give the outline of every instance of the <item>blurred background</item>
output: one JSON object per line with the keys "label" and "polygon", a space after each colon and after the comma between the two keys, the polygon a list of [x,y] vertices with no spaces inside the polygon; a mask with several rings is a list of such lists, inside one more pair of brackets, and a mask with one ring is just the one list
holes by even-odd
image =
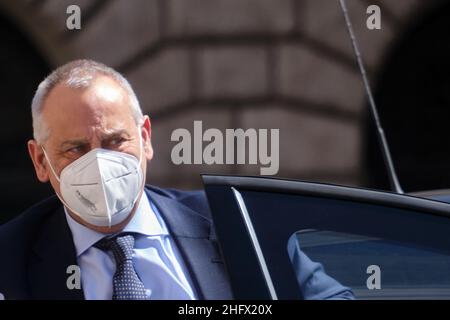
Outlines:
{"label": "blurred background", "polygon": [[[76,58],[90,58],[112,66],[125,75],[134,87],[144,111],[152,118],[154,156],[148,172],[148,182],[159,186],[181,188],[202,188],[200,173],[258,175],[260,165],[174,165],[169,157],[175,142],[170,141],[171,132],[179,127],[193,131],[193,120],[202,120],[204,131],[208,128],[280,128],[280,177],[383,189],[389,188],[374,129],[371,124],[362,84],[338,1],[330,0],[0,0],[0,92],[1,96],[0,117],[0,183],[2,207],[0,224],[51,193],[50,186],[38,183],[25,144],[32,135],[30,104],[37,85],[55,67]],[[450,152],[446,149],[450,100],[450,41],[450,1],[410,0],[393,1],[347,0],[351,17],[362,52],[401,183],[406,191],[447,188],[450,180]],[[381,7],[381,30],[368,30],[366,9],[372,3]],[[66,7],[76,3],[81,9],[81,30],[68,30]]]}

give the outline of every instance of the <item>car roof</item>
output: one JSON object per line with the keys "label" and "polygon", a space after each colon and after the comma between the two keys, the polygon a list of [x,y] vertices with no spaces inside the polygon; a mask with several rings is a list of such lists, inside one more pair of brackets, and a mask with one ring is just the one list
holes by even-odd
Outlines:
{"label": "car roof", "polygon": [[389,206],[421,211],[450,217],[450,189],[445,192],[445,190],[424,191],[418,192],[401,194],[384,190],[377,190],[365,188],[296,180],[277,177],[246,176],[226,175],[202,174],[202,178],[205,186],[205,190],[208,190],[210,186],[234,187],[238,189],[243,188],[249,190],[265,191],[279,193],[287,193],[302,194],[312,196],[324,196],[328,198],[332,198],[377,204],[384,204]]}

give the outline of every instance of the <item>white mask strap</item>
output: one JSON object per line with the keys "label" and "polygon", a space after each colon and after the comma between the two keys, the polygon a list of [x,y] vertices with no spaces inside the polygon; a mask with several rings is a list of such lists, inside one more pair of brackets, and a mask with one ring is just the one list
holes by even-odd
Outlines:
{"label": "white mask strap", "polygon": [[139,162],[138,166],[142,165],[141,164],[142,158],[142,148],[143,150],[142,141],[142,134],[141,129],[142,131],[142,126],[138,126],[139,140],[140,149],[139,158]]}
{"label": "white mask strap", "polygon": [[[41,147],[42,149],[45,157],[55,178],[56,178],[59,183],[61,183],[60,180],[61,179],[57,176],[55,171],[52,166],[48,156],[42,145]],[[57,196],[67,209],[68,209],[78,216],[82,217],[81,216],[81,215],[70,207],[63,198],[64,197],[60,196],[57,192],[55,192]],[[111,219],[109,216],[109,227],[111,224]]]}
{"label": "white mask strap", "polygon": [[42,149],[45,157],[55,178],[56,178],[59,183],[60,183],[60,179],[57,175],[53,167],[45,150],[43,146],[41,146]]}
{"label": "white mask strap", "polygon": [[139,124],[141,125],[138,125],[139,143],[140,146],[139,161],[138,167],[140,168],[141,167],[142,157],[143,149],[143,145],[142,132],[143,124]]}

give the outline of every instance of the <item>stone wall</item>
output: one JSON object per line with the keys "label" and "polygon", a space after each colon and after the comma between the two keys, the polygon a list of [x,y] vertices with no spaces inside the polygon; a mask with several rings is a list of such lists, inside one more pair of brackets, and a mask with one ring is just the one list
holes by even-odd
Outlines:
{"label": "stone wall", "polygon": [[[338,1],[318,0],[22,0],[1,0],[0,7],[32,40],[51,66],[56,66],[72,59],[84,57],[95,59],[115,67],[127,77],[134,87],[144,110],[152,119],[155,157],[150,166],[148,181],[157,185],[188,188],[200,186],[199,173],[259,174],[259,166],[229,165],[204,166],[200,165],[176,166],[170,161],[170,152],[175,143],[170,141],[171,132],[179,127],[192,130],[193,120],[202,120],[204,128],[280,128],[280,170],[277,176],[364,186],[365,171],[361,159],[363,118],[366,106],[363,88],[353,55]],[[400,36],[406,26],[431,3],[417,0],[382,1],[382,31],[371,31],[366,28],[366,8],[372,1],[348,0],[349,8],[371,79],[375,78],[392,43]],[[82,11],[82,30],[70,31],[65,28],[66,9],[69,4],[78,4]]]}

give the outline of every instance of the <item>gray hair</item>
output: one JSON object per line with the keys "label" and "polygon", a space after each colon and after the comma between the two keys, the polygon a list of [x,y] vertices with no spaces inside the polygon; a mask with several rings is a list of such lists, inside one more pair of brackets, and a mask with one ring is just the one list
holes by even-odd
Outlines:
{"label": "gray hair", "polygon": [[88,88],[97,75],[106,75],[117,81],[128,94],[131,104],[130,106],[134,120],[138,125],[142,121],[143,115],[139,102],[130,84],[120,73],[109,67],[101,63],[90,60],[83,59],[73,61],[61,66],[55,70],[40,83],[32,101],[32,107],[33,135],[35,140],[40,144],[44,143],[50,133],[49,127],[45,124],[42,115],[42,111],[45,100],[53,88],[58,84],[62,83],[71,88]]}

